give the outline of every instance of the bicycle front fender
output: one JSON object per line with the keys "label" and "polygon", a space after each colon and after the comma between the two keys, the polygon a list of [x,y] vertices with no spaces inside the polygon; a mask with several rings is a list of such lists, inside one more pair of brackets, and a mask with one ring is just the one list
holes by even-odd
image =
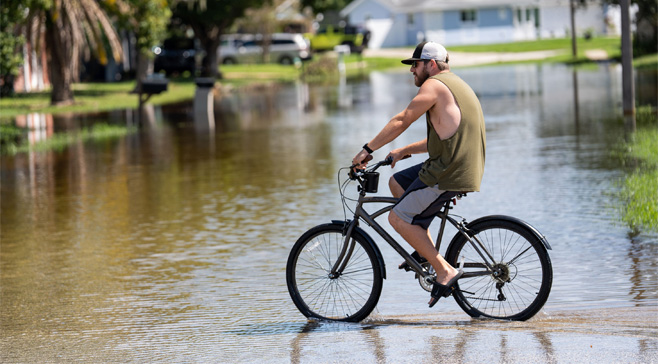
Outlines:
{"label": "bicycle front fender", "polygon": [[[353,235],[355,234],[363,239],[366,243],[370,245],[375,253],[377,259],[379,263],[380,269],[380,276],[384,279],[386,279],[386,272],[385,263],[382,255],[380,250],[371,237],[362,229],[358,226],[355,226],[352,233]],[[351,221],[336,220],[332,220],[331,225],[335,225],[341,227],[343,231],[343,234],[346,234],[347,226]]]}

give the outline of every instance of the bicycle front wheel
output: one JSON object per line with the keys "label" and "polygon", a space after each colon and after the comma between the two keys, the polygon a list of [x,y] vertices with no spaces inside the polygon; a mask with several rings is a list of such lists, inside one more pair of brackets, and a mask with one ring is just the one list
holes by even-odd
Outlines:
{"label": "bicycle front wheel", "polygon": [[353,248],[343,271],[331,273],[345,243],[342,224],[327,224],[313,228],[300,237],[293,247],[288,258],[286,273],[288,289],[294,303],[301,313],[307,317],[330,320],[357,322],[366,318],[376,306],[382,290],[381,266],[374,249],[365,237],[355,230],[349,242]]}
{"label": "bicycle front wheel", "polygon": [[[462,309],[471,316],[524,321],[534,316],[543,306],[547,300],[552,286],[552,265],[546,248],[542,242],[524,226],[517,222],[498,218],[488,218],[480,221],[469,227],[473,243],[459,234],[450,245],[446,254],[446,260],[455,267],[464,259],[464,275],[458,282],[453,296]],[[486,256],[493,269],[488,269],[482,256]],[[475,243],[476,238],[481,242],[482,246]]]}

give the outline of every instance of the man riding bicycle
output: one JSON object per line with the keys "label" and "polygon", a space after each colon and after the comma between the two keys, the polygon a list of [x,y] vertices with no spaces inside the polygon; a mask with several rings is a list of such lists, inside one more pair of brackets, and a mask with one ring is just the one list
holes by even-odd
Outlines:
{"label": "man riding bicycle", "polygon": [[353,159],[353,164],[365,167],[367,156],[394,140],[425,113],[428,138],[391,151],[388,156],[393,158],[392,167],[407,154],[430,153],[425,162],[400,171],[390,178],[389,185],[393,196],[399,199],[389,216],[390,224],[418,253],[432,265],[436,274],[429,305],[434,306],[440,297],[448,297],[452,292],[455,283],[462,273],[450,265],[436,250],[428,229],[431,222],[444,203],[461,192],[479,191],[484,168],[486,141],[484,118],[479,100],[469,85],[450,71],[448,53],[442,45],[432,42],[423,42],[418,44],[411,58],[406,59],[401,62],[410,65],[418,91],[405,110],[394,116],[386,125]]}

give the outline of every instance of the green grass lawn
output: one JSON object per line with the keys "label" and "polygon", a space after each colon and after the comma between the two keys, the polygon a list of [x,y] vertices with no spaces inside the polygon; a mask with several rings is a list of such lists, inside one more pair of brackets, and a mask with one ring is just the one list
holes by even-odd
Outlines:
{"label": "green grass lawn", "polygon": [[620,193],[622,199],[625,203],[621,206],[622,220],[636,230],[644,229],[658,232],[658,122],[654,111],[641,107],[638,113],[638,131],[632,135],[631,140],[623,144],[621,156],[634,167],[622,181]]}
{"label": "green grass lawn", "polygon": [[462,52],[494,52],[515,53],[541,51],[557,51],[558,55],[544,59],[543,62],[584,63],[590,62],[586,55],[587,51],[598,50],[602,50],[606,52],[609,59],[617,60],[621,58],[621,39],[618,37],[596,37],[591,39],[577,38],[576,42],[577,54],[575,60],[572,55],[572,38],[547,39],[496,44],[461,46],[453,46],[449,47],[449,51]]}
{"label": "green grass lawn", "polygon": [[[451,46],[449,50],[464,52],[522,52],[552,50],[563,50],[571,52],[571,38],[560,38],[558,39],[545,39],[533,41],[525,41],[497,44],[476,45],[462,46]],[[618,37],[596,37],[591,39],[577,38],[577,50],[603,49],[607,51],[620,53],[621,39]]]}
{"label": "green grass lawn", "polygon": [[[67,113],[105,111],[115,109],[134,108],[138,107],[138,95],[131,93],[135,85],[134,81],[114,83],[77,83],[73,85],[73,89],[75,101],[72,105],[62,106],[50,106],[50,90],[37,92],[17,94],[13,97],[9,97],[0,99],[0,121],[4,121],[17,115],[37,112],[42,113]],[[192,98],[195,90],[195,85],[190,81],[175,81],[169,83],[167,92],[151,97],[148,102],[154,104],[164,104]]]}

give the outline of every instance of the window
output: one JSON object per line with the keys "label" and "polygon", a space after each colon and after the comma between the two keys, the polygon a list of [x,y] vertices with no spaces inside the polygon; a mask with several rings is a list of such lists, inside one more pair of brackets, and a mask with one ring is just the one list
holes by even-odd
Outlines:
{"label": "window", "polygon": [[410,26],[414,25],[415,21],[415,17],[414,14],[411,13],[407,15],[407,25]]}
{"label": "window", "polygon": [[501,9],[498,9],[498,18],[501,20],[506,20],[507,18],[507,10],[503,8],[499,8]]}
{"label": "window", "polygon": [[540,13],[538,8],[535,8],[534,11],[535,23],[535,27],[538,28],[540,27]]}
{"label": "window", "polygon": [[293,40],[291,39],[273,39],[271,43],[271,44],[276,45],[286,45],[295,44]]}
{"label": "window", "polygon": [[464,22],[476,22],[477,20],[477,15],[476,10],[462,10],[461,13],[461,21]]}

